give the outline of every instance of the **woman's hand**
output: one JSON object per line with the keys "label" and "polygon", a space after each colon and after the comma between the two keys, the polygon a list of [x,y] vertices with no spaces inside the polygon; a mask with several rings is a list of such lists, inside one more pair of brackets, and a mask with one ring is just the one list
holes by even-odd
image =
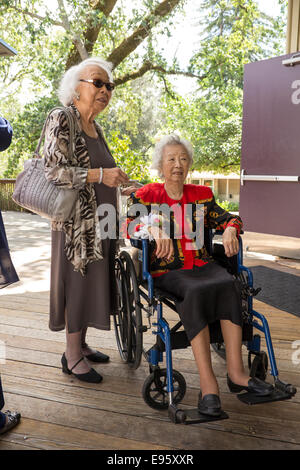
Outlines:
{"label": "woman's hand", "polygon": [[231,257],[235,255],[239,252],[239,244],[237,236],[237,232],[235,227],[227,227],[224,232],[223,235],[223,244],[225,251],[225,253],[227,257]]}
{"label": "woman's hand", "polygon": [[156,244],[156,250],[155,255],[159,258],[165,258],[169,261],[174,253],[174,249],[172,240],[169,238],[167,236],[160,228],[156,227],[149,227],[148,230],[155,240]]}
{"label": "woman's hand", "polygon": [[120,168],[116,167],[114,168],[103,168],[103,172],[102,183],[109,187],[116,187],[120,185],[121,184],[126,183],[129,181],[129,177]]}
{"label": "woman's hand", "polygon": [[129,196],[133,193],[134,193],[139,189],[140,189],[141,186],[135,186],[133,185],[122,189],[121,191],[121,195],[124,196]]}

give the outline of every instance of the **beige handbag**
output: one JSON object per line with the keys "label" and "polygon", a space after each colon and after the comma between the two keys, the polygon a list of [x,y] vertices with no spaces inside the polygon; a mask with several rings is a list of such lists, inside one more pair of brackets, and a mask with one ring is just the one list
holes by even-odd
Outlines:
{"label": "beige handbag", "polygon": [[63,222],[71,218],[75,209],[75,204],[78,197],[78,189],[67,189],[57,186],[46,179],[44,168],[44,159],[39,155],[41,144],[44,138],[46,126],[50,115],[53,110],[58,109],[62,110],[66,115],[68,122],[70,131],[69,154],[70,159],[73,153],[73,142],[75,135],[75,125],[74,118],[69,109],[62,107],[56,107],[51,110],[44,124],[40,138],[32,159],[24,162],[24,169],[17,177],[12,198],[16,204],[52,221]]}

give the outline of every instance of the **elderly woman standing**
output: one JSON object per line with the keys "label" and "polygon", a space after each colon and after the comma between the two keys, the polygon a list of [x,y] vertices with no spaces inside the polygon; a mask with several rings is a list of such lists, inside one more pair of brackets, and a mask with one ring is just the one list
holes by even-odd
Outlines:
{"label": "elderly woman standing", "polygon": [[72,161],[68,161],[68,146],[70,139],[70,131],[65,114],[62,110],[54,110],[51,114],[47,125],[44,150],[46,178],[55,184],[67,188],[80,189],[74,217],[63,223],[52,222],[51,286],[50,291],[50,329],[54,331],[66,329],[66,350],[62,357],[62,369],[64,373],[72,374],[82,381],[97,383],[101,382],[102,376],[88,365],[86,359],[95,362],[107,362],[109,357],[90,348],[85,341],[88,326],[103,330],[110,330],[110,315],[113,307],[111,291],[113,270],[110,260],[114,260],[115,241],[104,237],[101,231],[97,208],[100,204],[109,204],[116,209],[116,190],[117,186],[128,181],[127,175],[117,167],[104,138],[101,128],[93,119],[109,105],[114,87],[110,64],[99,58],[89,58],[68,70],[62,79],[59,91],[60,100],[72,113],[75,125],[75,133],[73,145],[74,152]]}
{"label": "elderly woman standing", "polygon": [[[144,217],[139,225],[131,224],[133,229],[144,234],[148,231],[149,237],[154,239],[156,243],[155,251],[151,257],[150,269],[155,286],[177,298],[176,307],[191,345],[199,373],[201,390],[199,396],[198,407],[201,413],[213,416],[220,416],[221,410],[218,384],[212,368],[210,352],[210,340],[209,325],[220,319],[223,337],[225,342],[229,389],[233,392],[244,390],[259,395],[269,395],[273,389],[272,385],[255,378],[250,378],[244,369],[241,350],[242,342],[242,323],[241,294],[238,281],[222,267],[213,260],[204,246],[198,246],[193,241],[191,226],[194,222],[186,217],[187,206],[204,205],[204,223],[206,227],[223,230],[223,243],[226,255],[230,257],[238,253],[239,249],[238,237],[242,224],[241,219],[227,212],[217,205],[210,187],[184,183],[193,160],[193,150],[191,144],[175,135],[170,135],[161,139],[156,146],[153,167],[157,169],[165,183],[151,183],[138,190],[132,198],[134,204],[143,204],[147,209],[148,214],[152,214],[155,207],[165,205],[172,207],[181,207],[182,211],[170,213],[168,224],[171,228],[169,233],[157,224],[152,223],[155,217]],[[134,220],[129,211],[129,222]],[[174,231],[179,227],[179,235]]]}

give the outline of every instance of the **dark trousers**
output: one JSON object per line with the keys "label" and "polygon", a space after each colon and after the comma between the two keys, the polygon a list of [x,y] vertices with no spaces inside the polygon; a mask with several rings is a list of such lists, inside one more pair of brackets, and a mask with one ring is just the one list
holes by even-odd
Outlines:
{"label": "dark trousers", "polygon": [[[4,397],[2,387],[1,380],[1,376],[0,379],[0,411],[4,406]],[[6,418],[5,414],[1,413],[1,410],[0,412],[0,428],[4,427],[6,419]]]}

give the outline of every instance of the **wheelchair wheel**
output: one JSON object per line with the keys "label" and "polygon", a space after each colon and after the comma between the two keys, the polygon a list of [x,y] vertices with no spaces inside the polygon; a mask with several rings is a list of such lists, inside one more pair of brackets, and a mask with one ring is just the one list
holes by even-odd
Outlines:
{"label": "wheelchair wheel", "polygon": [[127,364],[131,359],[131,331],[130,318],[129,311],[130,311],[128,294],[127,290],[126,277],[122,261],[120,259],[116,259],[115,270],[116,285],[117,307],[117,312],[113,314],[114,322],[115,332],[117,344],[118,349],[122,360]]}
{"label": "wheelchair wheel", "polygon": [[[164,409],[168,409],[169,403],[167,388],[167,369],[159,369],[149,375],[145,381],[143,386],[142,393],[145,402],[152,408],[160,410]],[[186,382],[183,376],[177,371],[173,369],[173,385],[174,389],[173,396],[173,403],[176,404],[182,401],[186,391]]]}
{"label": "wheelchair wheel", "polygon": [[268,358],[267,354],[263,351],[256,355],[251,365],[250,372],[250,376],[258,378],[264,381],[266,379],[268,368]]}
{"label": "wheelchair wheel", "polygon": [[139,366],[141,361],[143,344],[143,332],[142,315],[139,288],[134,265],[131,257],[129,253],[123,250],[120,255],[120,259],[123,265],[125,274],[129,307],[130,342],[130,351],[128,365],[133,369],[137,369]]}

